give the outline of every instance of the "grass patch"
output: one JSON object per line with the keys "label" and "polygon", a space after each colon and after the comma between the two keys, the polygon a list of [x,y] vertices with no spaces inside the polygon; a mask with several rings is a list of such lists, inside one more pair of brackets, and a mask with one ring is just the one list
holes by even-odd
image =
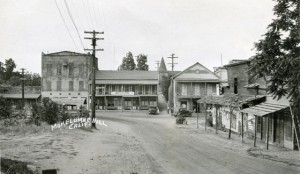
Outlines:
{"label": "grass patch", "polygon": [[22,135],[35,134],[39,134],[45,132],[49,132],[51,127],[46,123],[41,123],[40,127],[34,124],[26,124],[25,121],[21,120],[19,120],[19,123],[14,125],[5,125],[3,120],[1,120],[0,123],[0,133],[3,135],[11,134],[16,135]]}

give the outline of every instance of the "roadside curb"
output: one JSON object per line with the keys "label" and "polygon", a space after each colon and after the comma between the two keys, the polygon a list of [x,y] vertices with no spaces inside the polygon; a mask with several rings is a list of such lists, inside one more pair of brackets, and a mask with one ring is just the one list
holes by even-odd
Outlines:
{"label": "roadside curb", "polygon": [[[257,158],[265,159],[278,162],[285,163],[292,166],[300,167],[300,160],[294,160],[283,158],[278,157],[274,155],[268,155],[263,153],[263,149],[252,147],[248,149],[247,152],[249,155]],[[296,153],[298,153],[297,151]]]}

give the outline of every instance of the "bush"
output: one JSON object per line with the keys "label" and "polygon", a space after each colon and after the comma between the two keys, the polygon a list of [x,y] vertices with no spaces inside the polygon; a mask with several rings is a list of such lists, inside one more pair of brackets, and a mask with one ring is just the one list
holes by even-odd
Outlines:
{"label": "bush", "polygon": [[41,120],[47,122],[49,124],[54,124],[60,120],[59,117],[59,109],[58,104],[52,101],[51,99],[47,98],[43,98],[42,103],[43,103],[42,105]]}
{"label": "bush", "polygon": [[11,106],[11,102],[10,102],[6,99],[1,96],[0,97],[0,119],[10,118],[9,117],[11,116],[12,110]]}

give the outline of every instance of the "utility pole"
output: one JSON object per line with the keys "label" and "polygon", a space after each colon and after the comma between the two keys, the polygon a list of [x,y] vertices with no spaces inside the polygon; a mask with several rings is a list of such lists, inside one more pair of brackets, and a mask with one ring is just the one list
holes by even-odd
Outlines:
{"label": "utility pole", "polygon": [[22,69],[22,79],[21,77],[22,85],[22,108],[23,110],[25,105],[24,98],[24,80],[25,82],[24,74],[24,70],[26,69],[22,68],[21,71]]}
{"label": "utility pole", "polygon": [[171,64],[172,70],[173,72],[174,68],[174,64],[178,64],[179,63],[174,63],[174,59],[179,57],[174,57],[175,54],[173,53],[172,52],[171,57],[167,57],[172,59],[172,63],[167,63],[170,64]]}
{"label": "utility pole", "polygon": [[155,61],[156,66],[157,65],[156,69],[157,67],[157,71],[159,69],[160,61]]}
{"label": "utility pole", "polygon": [[91,95],[91,128],[96,128],[96,124],[94,120],[95,120],[95,89],[96,91],[95,84],[95,80],[96,62],[96,51],[103,51],[103,49],[96,49],[97,43],[96,45],[97,40],[104,40],[104,38],[97,38],[96,35],[99,34],[104,34],[104,32],[97,32],[94,30],[92,31],[84,31],[84,33],[88,34],[92,34],[92,37],[86,37],[83,39],[87,39],[92,40],[92,44],[90,44],[94,47],[91,49],[83,49],[86,51],[92,51],[92,78]]}

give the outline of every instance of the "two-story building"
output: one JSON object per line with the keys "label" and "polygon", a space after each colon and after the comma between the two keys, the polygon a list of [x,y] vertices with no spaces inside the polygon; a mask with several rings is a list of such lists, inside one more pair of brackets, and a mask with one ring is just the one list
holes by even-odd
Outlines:
{"label": "two-story building", "polygon": [[88,97],[88,81],[91,70],[91,66],[93,58],[91,54],[85,54],[66,51],[52,53],[48,54],[42,53],[42,89],[41,91],[42,97],[48,97],[59,104],[64,105],[68,107],[68,109],[78,109],[82,106],[86,105]]}
{"label": "two-story building", "polygon": [[96,72],[96,95],[95,104],[97,110],[143,110],[148,109],[150,105],[157,106],[158,76],[158,71],[112,71],[100,70]]}
{"label": "two-story building", "polygon": [[[171,89],[173,94],[174,111],[178,111],[180,107],[192,111],[196,111],[197,103],[195,102],[204,96],[211,95],[219,95],[219,77],[212,72],[198,62],[172,77],[172,85]],[[203,105],[200,106],[200,112],[204,111],[203,110]]]}

